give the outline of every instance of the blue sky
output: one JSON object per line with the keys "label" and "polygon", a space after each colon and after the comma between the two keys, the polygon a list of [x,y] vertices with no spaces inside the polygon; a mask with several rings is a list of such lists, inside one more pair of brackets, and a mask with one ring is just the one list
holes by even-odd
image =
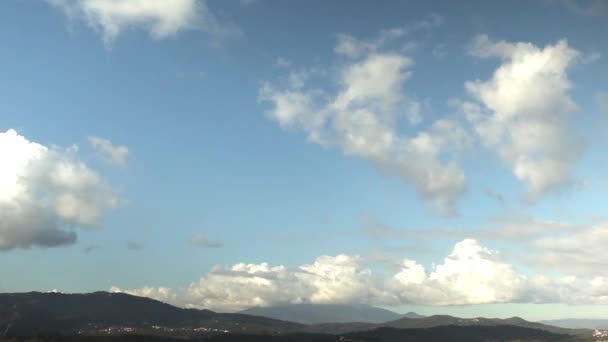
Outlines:
{"label": "blue sky", "polygon": [[[608,9],[602,1],[466,2],[365,2],[202,1],[76,0],[23,1],[11,0],[0,3],[0,68],[4,82],[0,82],[0,156],[5,164],[0,214],[9,223],[0,224],[0,266],[9,276],[0,278],[0,291],[58,290],[76,292],[113,289],[158,298],[178,305],[232,311],[250,306],[297,302],[362,302],[403,311],[540,318],[566,317],[606,317],[608,274],[602,265],[608,258],[602,247],[608,239],[603,199],[608,189],[604,150],[608,98],[605,37]],[[353,291],[338,293],[346,285]]]}

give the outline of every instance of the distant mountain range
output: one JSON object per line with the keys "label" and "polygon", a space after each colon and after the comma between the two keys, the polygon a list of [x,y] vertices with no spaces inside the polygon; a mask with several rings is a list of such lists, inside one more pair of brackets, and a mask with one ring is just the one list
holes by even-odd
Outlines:
{"label": "distant mountain range", "polygon": [[[585,329],[573,330],[525,321],[521,318],[499,319],[476,318],[466,319],[449,316],[435,316],[415,318],[404,317],[391,311],[367,306],[327,306],[305,305],[275,307],[270,310],[251,309],[245,312],[270,313],[284,319],[295,317],[302,321],[320,321],[326,317],[331,320],[356,318],[359,322],[341,322],[306,324],[241,313],[232,314],[218,313],[207,310],[181,309],[155,300],[118,293],[97,292],[89,294],[33,293],[0,294],[0,338],[8,336],[60,335],[67,336],[122,336],[135,335],[168,338],[203,338],[214,341],[258,341],[260,336],[271,341],[320,340],[336,341],[338,337],[345,341],[411,341],[410,336],[420,336],[418,340],[431,341],[457,341],[448,337],[461,336],[493,336],[501,332],[507,337],[513,332],[520,341],[587,341],[594,331]],[[365,320],[378,319],[389,316],[389,321],[380,323],[361,322]],[[424,337],[444,333],[448,334],[444,340]],[[314,312],[319,312],[319,319],[314,318]],[[461,341],[478,341],[478,339],[465,339]],[[489,339],[493,341],[504,341],[501,339]]]}
{"label": "distant mountain range", "polygon": [[303,331],[319,333],[340,334],[356,331],[366,331],[381,328],[410,329],[424,329],[433,328],[441,326],[515,326],[525,328],[541,330],[557,334],[562,334],[582,336],[589,336],[592,331],[585,329],[569,329],[527,321],[523,319],[516,317],[506,319],[484,318],[472,318],[468,319],[455,317],[446,315],[436,315],[427,317],[415,319],[407,318],[401,318],[397,320],[377,324],[367,323],[327,323],[310,325]]}
{"label": "distant mountain range", "polygon": [[277,319],[281,319],[306,324],[335,323],[359,322],[366,323],[381,323],[396,320],[402,318],[423,318],[425,317],[412,312],[402,315],[389,310],[366,305],[325,304],[291,304],[269,307],[256,307],[239,312],[244,314],[260,316]]}
{"label": "distant mountain range", "polygon": [[558,320],[549,320],[541,321],[540,323],[564,328],[575,329],[593,329],[608,330],[608,319],[560,319]]}

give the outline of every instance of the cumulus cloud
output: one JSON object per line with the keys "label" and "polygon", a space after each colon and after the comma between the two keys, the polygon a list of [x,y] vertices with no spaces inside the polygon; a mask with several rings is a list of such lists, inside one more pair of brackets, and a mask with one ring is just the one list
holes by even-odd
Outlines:
{"label": "cumulus cloud", "polygon": [[193,245],[204,248],[220,248],[224,246],[223,242],[219,241],[215,241],[209,240],[203,235],[201,234],[194,234],[190,240],[190,243]]}
{"label": "cumulus cloud", "polygon": [[314,263],[291,270],[283,266],[271,266],[267,263],[255,264],[239,263],[227,269],[217,268],[189,287],[185,294],[185,302],[186,307],[206,308],[223,311],[234,311],[256,306],[266,306],[289,303],[338,303],[362,301],[368,301],[372,298],[379,299],[383,296],[375,285],[370,270],[363,265],[359,257],[344,255],[335,256],[321,256]]}
{"label": "cumulus cloud", "polygon": [[[338,36],[336,52],[349,57],[347,62],[339,66],[336,92],[307,86],[307,78],[298,77],[294,83],[292,76],[284,88],[265,81],[260,90],[260,100],[271,104],[268,115],[285,129],[297,129],[304,132],[310,142],[341,150],[345,154],[363,158],[385,173],[397,176],[414,186],[419,196],[429,201],[442,214],[454,214],[455,202],[466,190],[465,176],[459,165],[459,154],[471,144],[466,131],[456,120],[440,119],[428,124],[426,129],[407,135],[397,128],[405,121],[414,127],[424,120],[421,109],[425,106],[404,91],[404,86],[412,74],[413,60],[402,52],[384,51],[382,41],[361,41],[349,36]],[[385,32],[380,37],[400,37],[395,32],[391,35]]]}
{"label": "cumulus cloud", "polygon": [[502,261],[498,252],[482,247],[476,240],[466,239],[456,244],[451,254],[445,259],[443,264],[435,266],[428,274],[422,266],[411,260],[405,260],[401,271],[394,276],[400,285],[396,288],[405,302],[411,303],[437,305],[458,305],[511,302],[517,299],[526,288],[527,279],[523,275],[519,274],[511,264]]}
{"label": "cumulus cloud", "polygon": [[103,159],[110,163],[120,165],[126,165],[129,153],[129,149],[125,146],[115,146],[110,140],[98,137],[93,136],[89,136],[88,139],[89,143],[99,152]]}
{"label": "cumulus cloud", "polygon": [[436,305],[468,305],[494,303],[566,303],[571,304],[608,303],[606,288],[608,277],[601,275],[567,275],[552,277],[539,274],[530,277],[517,270],[515,266],[505,260],[499,252],[482,246],[477,240],[465,239],[455,244],[451,253],[440,264],[427,268],[412,259],[403,259],[396,271],[374,273],[362,257],[348,255],[320,256],[313,263],[291,268],[281,265],[273,266],[267,263],[253,264],[239,263],[227,268],[217,267],[184,290],[178,292],[162,287],[148,287],[132,290],[112,289],[142,296],[147,296],[184,307],[209,309],[217,311],[238,311],[249,307],[304,303],[326,304],[331,303],[367,304],[389,306],[407,304]]}
{"label": "cumulus cloud", "polygon": [[237,311],[245,308],[257,306],[267,306],[280,303],[300,303],[305,301],[313,290],[309,285],[299,281],[296,272],[292,272],[283,266],[271,266],[267,263],[255,264],[239,263],[227,269],[216,268],[197,282],[190,285],[185,294],[186,307],[203,308],[222,311]]}
{"label": "cumulus cloud", "polygon": [[76,158],[77,146],[66,149],[51,148],[30,141],[13,130],[0,133],[0,159],[2,166],[0,170],[0,241],[0,250],[7,250],[19,247],[28,248],[33,246],[50,247],[70,244],[76,241],[76,228],[94,227],[103,211],[117,206],[118,200],[116,196],[99,175]]}
{"label": "cumulus cloud", "polygon": [[485,34],[476,38],[470,50],[471,55],[481,58],[498,58],[503,62],[495,71],[491,79],[483,81],[479,80],[466,82],[465,86],[467,91],[476,101],[462,103],[463,110],[486,146],[496,151],[503,161],[510,166],[515,177],[526,184],[528,199],[535,200],[547,193],[563,189],[575,184],[574,167],[583,152],[583,142],[572,121],[573,113],[579,110],[569,94],[571,86],[567,73],[568,69],[580,58],[580,53],[570,47],[565,40],[541,48],[529,43],[514,43],[502,41],[491,41]]}
{"label": "cumulus cloud", "polygon": [[220,38],[240,32],[234,25],[221,23],[211,11],[204,0],[173,0],[169,1],[161,0],[46,0],[49,4],[62,10],[70,20],[82,20],[91,28],[101,33],[105,44],[109,46],[117,36],[127,29],[138,28],[145,30],[155,39],[162,39],[173,36],[183,31],[196,30],[204,32],[215,38]]}

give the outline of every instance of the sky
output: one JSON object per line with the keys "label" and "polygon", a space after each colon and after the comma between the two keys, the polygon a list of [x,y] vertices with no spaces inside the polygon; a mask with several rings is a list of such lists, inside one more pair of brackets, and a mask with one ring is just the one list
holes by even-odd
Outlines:
{"label": "sky", "polygon": [[123,292],[155,298],[178,306],[230,312],[252,307],[294,303],[363,303],[402,312],[539,319],[608,317],[608,220],[604,200],[608,192],[605,131],[608,127],[607,47],[608,5],[601,0],[475,1],[406,1],[153,0],[7,0],[0,3],[0,256],[0,291]]}

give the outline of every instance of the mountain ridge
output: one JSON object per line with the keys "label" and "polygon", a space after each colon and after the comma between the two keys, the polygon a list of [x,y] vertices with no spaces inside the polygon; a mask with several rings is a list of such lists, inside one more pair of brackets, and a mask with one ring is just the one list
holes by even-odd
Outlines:
{"label": "mountain ridge", "polygon": [[208,310],[186,309],[173,306],[153,299],[121,293],[98,292],[82,294],[74,294],[30,292],[22,293],[0,294],[0,331],[5,335],[26,335],[38,333],[56,333],[65,334],[100,331],[113,326],[127,326],[144,330],[154,326],[170,329],[204,328],[210,331],[254,331],[275,333],[285,331],[292,331],[304,327],[300,324],[262,317],[245,315],[234,313],[218,313]]}
{"label": "mountain ridge", "polygon": [[31,292],[25,293],[0,294],[0,336],[30,336],[42,334],[77,335],[85,336],[135,334],[143,336],[157,336],[186,338],[232,334],[257,334],[265,336],[275,336],[298,333],[340,335],[382,329],[426,329],[447,326],[476,327],[517,327],[565,335],[591,336],[592,330],[572,330],[526,321],[517,317],[506,319],[495,319],[481,318],[467,319],[443,315],[438,315],[421,318],[413,318],[401,317],[395,320],[381,323],[364,323],[360,322],[338,323],[325,323],[309,325],[299,323],[240,313],[217,313],[209,310],[183,309],[153,299],[120,293],[97,292],[85,294],[73,294]]}
{"label": "mountain ridge", "polygon": [[265,307],[254,307],[238,312],[245,314],[260,316],[277,319],[281,319],[306,324],[335,323],[361,322],[364,323],[381,323],[405,317],[414,318],[422,318],[423,316],[411,312],[404,315],[385,309],[363,304],[307,304],[288,304]]}
{"label": "mountain ridge", "polygon": [[446,315],[434,315],[417,319],[405,318],[401,318],[397,320],[377,324],[367,323],[326,323],[309,326],[306,331],[311,332],[338,334],[356,331],[363,331],[381,328],[408,329],[419,329],[434,328],[440,326],[515,326],[546,331],[557,334],[562,334],[582,336],[589,336],[593,331],[586,329],[569,329],[527,321],[519,317],[513,317],[504,319],[479,317],[477,318],[462,318]]}

